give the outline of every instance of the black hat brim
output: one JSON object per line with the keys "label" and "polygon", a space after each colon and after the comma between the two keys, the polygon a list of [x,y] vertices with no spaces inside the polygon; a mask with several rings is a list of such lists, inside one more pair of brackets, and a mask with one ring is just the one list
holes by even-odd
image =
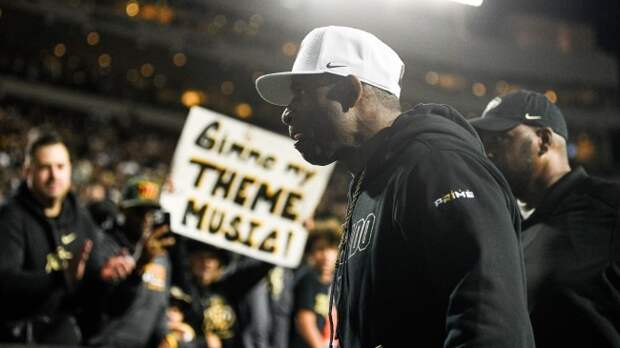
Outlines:
{"label": "black hat brim", "polygon": [[509,130],[517,126],[520,122],[517,120],[499,117],[490,117],[486,116],[484,117],[475,118],[469,120],[469,123],[475,128],[480,130],[500,132]]}

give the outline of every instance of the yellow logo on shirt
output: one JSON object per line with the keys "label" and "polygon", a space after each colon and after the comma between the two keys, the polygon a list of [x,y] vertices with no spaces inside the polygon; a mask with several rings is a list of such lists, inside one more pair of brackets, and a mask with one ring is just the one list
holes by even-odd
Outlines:
{"label": "yellow logo on shirt", "polygon": [[204,318],[203,326],[205,333],[212,333],[223,339],[227,339],[234,336],[233,328],[236,318],[234,311],[225,301],[221,296],[212,296],[206,308],[203,313],[203,320]]}
{"label": "yellow logo on shirt", "polygon": [[65,270],[68,266],[68,261],[72,259],[73,256],[71,252],[67,251],[63,246],[58,246],[55,253],[49,253],[46,257],[46,263],[45,270],[48,274],[54,271]]}
{"label": "yellow logo on shirt", "polygon": [[315,296],[314,307],[314,311],[324,317],[328,317],[329,307],[329,297],[326,295],[328,294],[320,293]]}
{"label": "yellow logo on shirt", "polygon": [[62,244],[67,245],[74,241],[76,238],[76,234],[74,233],[68,233],[70,234],[63,235],[61,236],[61,240]]}

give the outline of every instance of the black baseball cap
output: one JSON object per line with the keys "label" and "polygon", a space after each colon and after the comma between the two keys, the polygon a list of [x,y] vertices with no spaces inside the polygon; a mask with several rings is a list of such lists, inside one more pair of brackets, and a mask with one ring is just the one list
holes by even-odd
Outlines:
{"label": "black baseball cap", "polygon": [[468,120],[471,125],[480,130],[501,132],[509,130],[520,124],[542,127],[549,127],[555,132],[567,140],[568,138],[568,129],[563,115],[559,108],[548,100],[548,98],[543,94],[527,90],[515,90],[501,97],[496,97],[489,103],[480,117]]}

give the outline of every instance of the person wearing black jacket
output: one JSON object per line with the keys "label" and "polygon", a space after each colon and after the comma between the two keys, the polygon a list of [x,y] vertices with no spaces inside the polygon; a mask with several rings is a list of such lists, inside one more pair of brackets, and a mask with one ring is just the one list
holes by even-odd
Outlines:
{"label": "person wearing black jacket", "polygon": [[[196,347],[205,347],[239,348],[248,346],[244,340],[243,333],[253,321],[241,312],[242,303],[247,295],[267,274],[274,266],[270,264],[249,258],[244,258],[230,265],[231,257],[230,253],[222,249],[201,242],[193,241],[188,244],[192,282],[189,289],[192,299],[191,310],[188,314],[188,321],[197,333]],[[244,313],[252,315],[262,315],[266,313]],[[266,316],[263,320],[270,320]]]}
{"label": "person wearing black jacket", "polygon": [[354,174],[332,293],[336,293],[337,333],[341,348],[369,347],[533,347],[533,339],[526,306],[525,274],[518,233],[520,220],[516,203],[504,178],[485,156],[482,145],[475,131],[457,111],[445,105],[419,105],[412,110],[401,114],[398,97],[404,65],[396,53],[373,35],[352,28],[328,27],[313,30],[304,38],[291,72],[263,75],[255,83],[262,98],[276,105],[286,105],[282,119],[302,156],[313,164],[324,165],[339,159]]}
{"label": "person wearing black jacket", "polygon": [[542,94],[521,89],[490,101],[481,118],[470,121],[478,129],[489,156],[506,177],[514,193],[526,206],[526,210],[535,209],[523,223],[523,243],[528,285],[528,303],[537,347],[609,347],[620,348],[620,184],[589,176],[582,167],[571,169],[567,153],[568,130],[562,112]]}
{"label": "person wearing black jacket", "polygon": [[160,185],[145,177],[136,177],[129,180],[124,189],[122,199],[119,205],[124,218],[122,223],[117,223],[109,230],[102,244],[108,253],[123,255],[137,265],[126,279],[108,292],[101,301],[100,318],[96,321],[100,326],[95,334],[89,338],[89,345],[109,347],[158,347],[168,333],[166,313],[170,293],[171,263],[166,249],[175,243],[175,238],[169,235],[169,224],[159,204]]}
{"label": "person wearing black jacket", "polygon": [[75,317],[81,309],[89,305],[85,300],[104,286],[103,282],[124,278],[127,274],[127,265],[117,256],[104,257],[98,250],[98,243],[101,237],[86,211],[79,206],[74,195],[70,192],[71,180],[71,165],[68,151],[61,138],[54,132],[44,132],[29,145],[24,166],[25,179],[15,194],[0,211],[0,341],[59,344],[68,345],[81,343],[82,336]]}

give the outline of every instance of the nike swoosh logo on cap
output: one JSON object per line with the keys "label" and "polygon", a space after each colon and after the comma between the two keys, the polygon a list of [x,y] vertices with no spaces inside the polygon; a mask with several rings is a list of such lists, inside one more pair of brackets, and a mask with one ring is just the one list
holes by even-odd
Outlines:
{"label": "nike swoosh logo on cap", "polygon": [[526,113],[525,116],[525,118],[529,120],[533,120],[542,119],[542,116],[539,116],[531,115],[528,113]]}
{"label": "nike swoosh logo on cap", "polygon": [[326,67],[329,68],[333,68],[346,67],[346,65],[336,65],[331,62],[330,62],[328,63],[327,63]]}

